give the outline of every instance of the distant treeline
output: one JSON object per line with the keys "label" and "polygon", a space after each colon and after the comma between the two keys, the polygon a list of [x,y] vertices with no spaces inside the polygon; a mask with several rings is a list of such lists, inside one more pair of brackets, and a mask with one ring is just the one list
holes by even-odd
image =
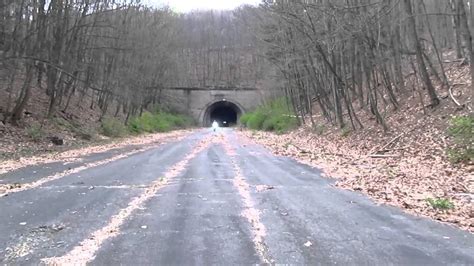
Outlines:
{"label": "distant treeline", "polygon": [[135,1],[74,0],[0,0],[0,90],[6,90],[6,101],[0,101],[0,111],[3,115],[3,122],[19,123],[32,96],[32,90],[38,88],[45,91],[49,98],[49,108],[43,117],[52,118],[59,110],[67,112],[73,98],[81,98],[76,104],[99,108],[103,115],[121,116],[128,118],[138,115],[157,104],[166,105],[167,98],[162,88],[176,86],[202,86],[255,84],[263,68],[261,61],[253,51],[256,41],[248,32],[231,12],[202,12],[187,14],[177,14],[166,8],[154,9],[142,6]]}

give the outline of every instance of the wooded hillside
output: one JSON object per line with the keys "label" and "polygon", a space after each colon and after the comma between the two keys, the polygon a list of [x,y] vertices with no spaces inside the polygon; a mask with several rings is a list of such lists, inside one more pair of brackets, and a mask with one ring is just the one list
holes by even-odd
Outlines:
{"label": "wooded hillside", "polygon": [[[473,88],[471,84],[474,54],[472,41],[474,22],[474,12],[469,0],[386,0],[382,1],[360,0],[263,1],[259,7],[242,7],[234,11],[208,11],[179,14],[166,8],[158,9],[147,7],[133,1],[2,0],[0,12],[0,121],[20,126],[23,115],[35,114],[38,120],[52,119],[57,113],[68,114],[72,105],[97,110],[99,121],[108,116],[121,117],[126,122],[132,117],[170,101],[163,89],[178,86],[200,87],[219,86],[255,86],[278,92],[283,89],[300,122],[315,125],[314,116],[320,113],[329,122],[343,129],[357,130],[367,126],[360,114],[368,115],[387,132],[390,126],[387,122],[387,112],[398,110],[409,95],[415,97],[423,112],[436,109],[441,101],[451,101],[465,111],[472,111]],[[469,82],[453,79],[447,64],[471,65]],[[47,101],[46,111],[28,110],[27,106],[39,98],[38,92],[45,93]]]}
{"label": "wooded hillside", "polygon": [[156,9],[143,6],[133,1],[102,1],[96,0],[70,1],[66,0],[40,1],[23,0],[19,1],[3,0],[0,5],[0,82],[2,90],[0,105],[1,120],[5,123],[19,124],[35,89],[43,90],[48,94],[49,102],[45,117],[52,118],[59,110],[67,114],[72,98],[80,98],[76,105],[89,105],[91,109],[99,108],[102,117],[108,113],[115,116],[123,113],[127,118],[161,103],[161,89],[176,86],[206,86],[229,85],[237,86],[255,84],[262,75],[263,59],[255,54],[256,40],[231,12],[210,11],[187,14],[178,14],[166,9]]}
{"label": "wooded hillside", "polygon": [[[266,47],[265,57],[279,68],[286,81],[285,88],[288,95],[295,107],[295,111],[303,118],[317,109],[326,119],[342,128],[349,127],[356,129],[364,127],[356,111],[360,108],[367,110],[386,131],[388,127],[384,117],[387,109],[397,110],[404,99],[401,95],[416,94],[421,106],[428,108],[436,108],[443,99],[449,98],[462,108],[472,109],[473,89],[468,90],[461,100],[456,98],[453,92],[459,86],[467,85],[449,79],[443,63],[458,62],[461,66],[474,60],[472,37],[474,22],[474,12],[470,1],[456,0],[407,0],[399,1],[393,0],[375,1],[367,0],[331,1],[327,0],[293,1],[276,1],[265,1],[261,9],[255,12],[259,18],[258,31]],[[473,64],[471,64],[471,78],[474,74]],[[454,51],[455,55],[450,57],[450,51]]]}

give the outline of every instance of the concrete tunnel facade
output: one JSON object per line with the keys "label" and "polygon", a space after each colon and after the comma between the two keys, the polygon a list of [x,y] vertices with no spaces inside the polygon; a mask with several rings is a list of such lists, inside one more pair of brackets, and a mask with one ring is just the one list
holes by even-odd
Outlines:
{"label": "concrete tunnel facade", "polygon": [[190,115],[200,126],[208,127],[215,119],[222,126],[229,126],[238,125],[240,117],[247,112],[252,110],[260,105],[263,101],[263,95],[257,88],[173,88],[163,92],[163,100],[170,104],[173,110]]}

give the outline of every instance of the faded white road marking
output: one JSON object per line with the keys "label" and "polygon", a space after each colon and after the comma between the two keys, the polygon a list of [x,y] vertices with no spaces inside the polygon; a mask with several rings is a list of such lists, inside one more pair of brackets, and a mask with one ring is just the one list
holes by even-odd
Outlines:
{"label": "faded white road marking", "polygon": [[234,148],[230,145],[228,140],[223,140],[222,143],[227,154],[230,156],[232,165],[234,169],[235,175],[233,182],[234,186],[237,190],[242,200],[244,206],[244,210],[242,211],[242,215],[251,225],[254,245],[257,252],[259,256],[263,263],[268,264],[273,262],[268,253],[266,245],[264,241],[264,237],[266,236],[266,229],[264,225],[260,219],[260,211],[256,208],[252,198],[250,194],[250,186],[247,182],[237,162],[237,154]]}
{"label": "faded white road marking", "polygon": [[153,148],[144,148],[136,150],[130,152],[114,156],[110,158],[95,162],[87,163],[85,165],[74,168],[45,177],[38,180],[30,183],[20,184],[10,189],[7,188],[1,191],[0,198],[10,194],[24,191],[36,188],[41,186],[46,183],[57,180],[69,175],[75,174],[90,168],[96,167],[110,163],[121,159],[126,158],[139,153],[140,153]]}
{"label": "faded white road marking", "polygon": [[104,227],[94,232],[86,239],[81,242],[65,255],[60,257],[44,258],[41,262],[51,265],[84,265],[92,261],[95,257],[97,252],[105,241],[120,234],[120,228],[128,217],[130,217],[135,210],[142,209],[147,201],[156,196],[158,191],[169,183],[170,179],[174,178],[181,174],[192,159],[207,148],[213,142],[215,138],[206,138],[198,143],[188,155],[181,161],[171,167],[163,176],[152,183],[143,193],[132,200],[127,207],[119,211],[119,213],[112,217],[108,224]]}
{"label": "faded white road marking", "polygon": [[2,161],[0,165],[0,174],[4,174],[24,167],[42,164],[60,162],[67,164],[81,161],[83,156],[93,154],[99,153],[134,145],[152,145],[165,143],[171,140],[176,141],[188,135],[192,131],[186,130],[180,130],[167,133],[160,133],[128,138],[101,145],[85,147],[62,152],[58,152],[51,154],[44,154],[39,156],[20,158],[19,159]]}
{"label": "faded white road marking", "polygon": [[54,185],[50,186],[45,186],[38,189],[52,190],[57,189],[55,190],[68,189],[86,189],[90,190],[99,189],[119,189],[126,190],[139,189],[143,189],[148,188],[148,185]]}

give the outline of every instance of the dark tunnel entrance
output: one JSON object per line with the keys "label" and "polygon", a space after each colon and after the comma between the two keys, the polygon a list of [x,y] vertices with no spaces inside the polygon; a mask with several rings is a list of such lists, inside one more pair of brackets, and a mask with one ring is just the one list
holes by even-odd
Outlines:
{"label": "dark tunnel entrance", "polygon": [[231,127],[237,125],[240,117],[242,113],[241,109],[235,104],[231,102],[223,100],[215,103],[209,106],[206,111],[204,121],[205,126],[210,126],[213,121],[217,121],[220,127]]}

